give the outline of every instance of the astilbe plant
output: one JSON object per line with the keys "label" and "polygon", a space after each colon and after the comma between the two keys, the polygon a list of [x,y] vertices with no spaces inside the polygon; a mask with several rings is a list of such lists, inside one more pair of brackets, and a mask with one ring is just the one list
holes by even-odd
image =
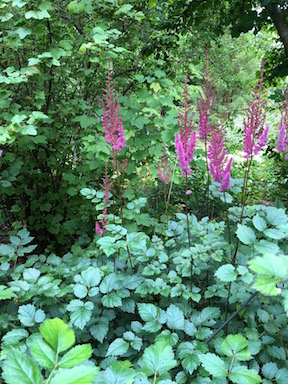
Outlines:
{"label": "astilbe plant", "polygon": [[183,93],[183,101],[182,103],[184,111],[179,109],[178,119],[179,135],[178,132],[175,136],[175,146],[177,154],[179,166],[182,171],[182,176],[190,176],[191,174],[190,163],[192,162],[196,144],[196,133],[194,130],[195,122],[193,118],[195,114],[193,106],[189,106],[189,95],[187,86],[188,80],[188,76],[187,74]]}
{"label": "astilbe plant", "polygon": [[232,162],[232,157],[228,158],[227,152],[225,148],[225,132],[220,126],[216,126],[211,133],[211,141],[210,141],[207,153],[209,160],[209,164],[210,172],[215,182],[220,183],[220,191],[224,191],[230,189],[230,174]]}
{"label": "astilbe plant", "polygon": [[[288,89],[286,89],[285,96],[285,101],[284,105],[281,109],[281,118],[279,126],[278,140],[277,142],[276,149],[280,151],[280,152],[287,153],[288,151]],[[288,153],[285,158],[285,160],[288,160]]]}

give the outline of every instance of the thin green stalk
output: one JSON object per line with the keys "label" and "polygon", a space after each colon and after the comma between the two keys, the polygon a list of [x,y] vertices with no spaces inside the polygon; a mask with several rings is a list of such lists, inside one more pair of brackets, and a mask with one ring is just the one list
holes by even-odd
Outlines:
{"label": "thin green stalk", "polygon": [[[187,223],[188,239],[189,249],[191,246],[191,238],[190,231],[189,218],[187,200],[187,195],[186,193],[188,189],[188,177],[186,172],[186,178],[185,195],[185,203],[186,219]],[[193,268],[194,260],[192,254],[191,256],[191,263],[190,261],[191,269],[190,275],[191,281],[191,291],[192,293],[193,283]]]}
{"label": "thin green stalk", "polygon": [[171,181],[170,183],[170,187],[169,189],[167,201],[165,203],[166,207],[164,215],[163,223],[161,233],[161,239],[162,237],[164,228],[166,221],[166,220],[170,198],[172,190],[173,183],[176,167],[178,160],[176,159],[173,170],[172,175]]}
{"label": "thin green stalk", "polygon": [[48,384],[50,381],[55,370],[58,366],[58,351],[56,354],[56,361],[54,366],[48,378],[45,383],[46,384]]}

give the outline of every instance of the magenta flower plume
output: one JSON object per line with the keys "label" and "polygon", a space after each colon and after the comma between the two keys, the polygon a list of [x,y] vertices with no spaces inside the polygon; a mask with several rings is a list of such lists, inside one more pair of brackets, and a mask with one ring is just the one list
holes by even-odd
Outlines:
{"label": "magenta flower plume", "polygon": [[[288,90],[286,90],[286,94],[284,108],[282,108],[281,113],[281,119],[279,127],[278,141],[277,142],[276,149],[284,153],[288,153]],[[288,154],[285,158],[285,160],[288,160]]]}
{"label": "magenta flower plume", "polygon": [[264,107],[267,102],[262,96],[263,95],[264,85],[263,79],[264,73],[264,58],[262,61],[262,69],[259,81],[256,83],[252,99],[249,103],[249,106],[246,110],[246,119],[244,119],[244,158],[252,160],[253,155],[257,155],[266,144],[268,139],[269,128],[265,126],[266,113]]}
{"label": "magenta flower plume", "polygon": [[0,158],[2,155],[3,151],[1,149],[0,152]]}
{"label": "magenta flower plume", "polygon": [[115,96],[115,90],[110,68],[110,60],[109,65],[107,78],[106,85],[106,89],[103,89],[104,93],[104,100],[102,100],[103,114],[103,128],[104,138],[107,143],[112,145],[112,150],[119,151],[126,146],[126,140],[124,136],[124,131],[121,116],[119,116],[119,104],[117,101],[118,95]]}
{"label": "magenta flower plume", "polygon": [[168,161],[165,144],[163,142],[163,148],[161,157],[160,161],[158,165],[158,175],[159,179],[163,181],[166,186],[169,182],[171,171],[171,167]]}
{"label": "magenta flower plume", "polygon": [[197,100],[198,110],[199,115],[198,134],[201,141],[208,142],[208,137],[211,131],[210,122],[210,116],[211,116],[215,100],[216,90],[215,84],[209,68],[209,48],[207,45],[206,56],[206,68],[205,72],[203,76],[204,84],[201,85],[202,92],[199,92],[199,96]]}
{"label": "magenta flower plume", "polygon": [[183,93],[183,100],[182,104],[184,108],[184,113],[179,109],[178,119],[179,135],[178,132],[175,136],[175,146],[178,158],[179,166],[182,171],[182,175],[191,175],[190,163],[193,159],[194,154],[196,145],[196,134],[194,130],[195,122],[193,119],[195,113],[192,108],[189,104],[189,95],[187,87],[188,80],[188,76],[187,74]]}
{"label": "magenta flower plume", "polygon": [[228,160],[227,152],[225,148],[225,143],[226,139],[225,136],[225,132],[219,127],[215,127],[211,132],[211,140],[208,149],[207,153],[209,161],[209,166],[210,172],[215,182],[221,183],[220,191],[224,191],[230,188],[230,173],[232,161],[232,157]]}

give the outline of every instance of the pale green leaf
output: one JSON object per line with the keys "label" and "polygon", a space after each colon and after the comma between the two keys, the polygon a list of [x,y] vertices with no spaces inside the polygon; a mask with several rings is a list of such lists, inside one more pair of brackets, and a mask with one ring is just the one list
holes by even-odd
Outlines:
{"label": "pale green leaf", "polygon": [[62,352],[66,350],[72,346],[75,342],[75,338],[74,331],[68,327],[68,325],[64,323],[61,319],[57,318],[53,319],[49,319],[45,320],[43,324],[40,325],[40,332],[43,337],[46,341],[54,350],[58,352]]}
{"label": "pale green leaf", "polygon": [[205,354],[201,354],[198,356],[202,365],[206,371],[214,377],[227,377],[228,372],[226,370],[224,361],[218,356],[212,353],[209,353]]}
{"label": "pale green leaf", "polygon": [[175,330],[180,330],[184,329],[184,315],[182,311],[176,306],[172,304],[168,307],[168,308],[166,312],[167,316],[167,325],[170,329]]}
{"label": "pale green leaf", "polygon": [[106,307],[111,308],[116,307],[120,307],[122,304],[122,300],[120,296],[117,293],[113,292],[103,296],[101,300],[102,304]]}
{"label": "pale green leaf", "polygon": [[4,300],[9,299],[16,296],[16,295],[11,288],[7,288],[6,286],[2,285],[0,285],[0,300]]}
{"label": "pale green leaf", "polygon": [[59,362],[58,366],[61,368],[72,368],[77,365],[81,364],[91,357],[93,351],[91,345],[89,344],[83,344],[74,347],[63,355]]}
{"label": "pale green leaf", "polygon": [[53,377],[50,383],[51,384],[94,384],[94,380],[97,375],[99,371],[99,368],[86,365],[82,365],[69,369],[59,369],[55,375]]}
{"label": "pale green leaf", "polygon": [[8,352],[7,357],[3,364],[3,371],[2,376],[6,384],[13,384],[17,383],[26,384],[43,384],[43,378],[39,369],[37,365],[24,353],[24,354],[19,351],[13,349]]}
{"label": "pale green leaf", "polygon": [[28,333],[25,329],[13,329],[13,330],[8,332],[4,335],[2,339],[2,343],[8,345],[12,345],[19,344],[22,339],[26,339],[27,338],[29,334]]}
{"label": "pale green leaf", "polygon": [[269,362],[263,365],[261,370],[264,377],[271,380],[272,379],[274,378],[278,370],[277,364],[273,362]]}
{"label": "pale green leaf", "polygon": [[256,241],[256,236],[252,228],[249,227],[241,224],[238,224],[237,226],[237,230],[236,232],[237,236],[242,243],[246,245],[251,245],[255,243]]}
{"label": "pale green leaf", "polygon": [[221,350],[225,355],[229,357],[233,357],[234,355],[235,360],[240,360],[238,361],[245,360],[249,360],[251,356],[251,354],[249,351],[248,346],[248,342],[241,334],[237,334],[235,335],[230,335],[226,337],[226,338],[221,345]]}
{"label": "pale green leaf", "polygon": [[285,259],[280,256],[276,256],[272,254],[268,255],[264,255],[263,257],[258,256],[248,262],[249,265],[252,270],[257,273],[263,275],[268,276],[279,277],[279,280],[283,278],[287,275],[288,271],[288,263]]}
{"label": "pale green leaf", "polygon": [[276,286],[279,281],[279,279],[277,278],[271,278],[267,276],[262,276],[258,278],[257,278],[253,286],[255,289],[260,291],[261,293],[273,296],[279,295],[281,292],[281,288],[276,287]]}
{"label": "pale green leaf", "polygon": [[215,276],[220,280],[224,282],[231,282],[236,280],[238,274],[235,271],[235,267],[231,264],[225,264],[218,268],[219,269],[215,272]]}
{"label": "pale green leaf", "polygon": [[33,358],[42,366],[47,369],[51,369],[55,366],[56,360],[56,353],[44,340],[40,334],[32,334],[27,341],[27,344],[30,350],[30,352]]}
{"label": "pale green leaf", "polygon": [[167,346],[164,342],[156,342],[155,344],[150,346],[145,349],[142,359],[141,364],[143,372],[149,377],[156,373],[160,375],[168,371],[176,366],[178,364],[174,358],[174,354],[171,346]]}
{"label": "pale green leaf", "polygon": [[276,254],[279,250],[279,246],[271,241],[265,240],[261,239],[263,240],[261,240],[255,244],[255,250],[264,255],[267,254]]}
{"label": "pale green leaf", "polygon": [[272,207],[267,207],[266,209],[267,215],[267,219],[269,223],[275,226],[277,226],[285,224],[287,222],[288,218],[286,214],[284,209],[280,208]]}
{"label": "pale green leaf", "polygon": [[254,216],[252,220],[254,226],[257,230],[262,232],[262,231],[266,229],[267,225],[266,221],[261,216],[257,214],[257,215]]}
{"label": "pale green leaf", "polygon": [[279,240],[285,237],[286,237],[285,233],[284,233],[278,229],[274,228],[269,228],[263,231],[265,232],[262,233],[266,234],[264,235],[272,239]]}
{"label": "pale green leaf", "polygon": [[120,356],[124,354],[128,351],[129,347],[129,343],[121,338],[118,338],[114,340],[109,346],[106,356]]}
{"label": "pale green leaf", "polygon": [[243,366],[233,366],[231,372],[229,376],[229,380],[236,384],[257,384],[262,382],[261,378],[254,369],[247,369],[247,367]]}

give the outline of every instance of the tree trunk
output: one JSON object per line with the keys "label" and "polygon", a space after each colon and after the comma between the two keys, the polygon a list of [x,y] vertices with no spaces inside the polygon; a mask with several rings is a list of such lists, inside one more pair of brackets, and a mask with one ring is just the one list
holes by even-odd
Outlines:
{"label": "tree trunk", "polygon": [[269,3],[269,4],[265,6],[265,7],[270,15],[277,30],[280,38],[284,46],[286,57],[288,57],[288,24],[286,20],[285,14],[279,5],[274,3]]}

